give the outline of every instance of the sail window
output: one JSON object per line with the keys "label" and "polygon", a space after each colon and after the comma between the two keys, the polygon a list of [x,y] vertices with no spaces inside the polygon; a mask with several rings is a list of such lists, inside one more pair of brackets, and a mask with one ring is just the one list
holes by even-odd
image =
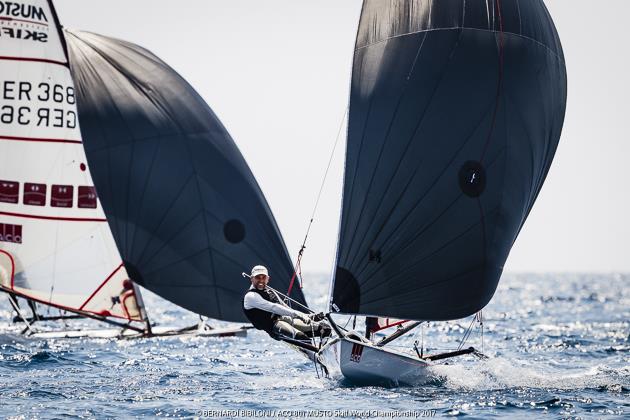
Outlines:
{"label": "sail window", "polygon": [[71,208],[73,205],[73,186],[67,185],[53,185],[51,193],[51,200],[50,205],[53,207]]}
{"label": "sail window", "polygon": [[22,244],[22,226],[18,225],[6,224],[0,223],[0,242],[5,242]]}
{"label": "sail window", "polygon": [[224,228],[224,235],[226,239],[230,242],[235,244],[241,242],[245,237],[245,228],[243,224],[239,220],[233,219],[225,223]]}
{"label": "sail window", "polygon": [[27,205],[40,206],[44,206],[46,201],[47,186],[45,184],[29,183],[25,183],[24,190],[23,204]]}
{"label": "sail window", "polygon": [[91,186],[78,186],[78,208],[90,208],[95,209],[97,206],[97,199],[95,187]]}
{"label": "sail window", "polygon": [[19,183],[17,182],[0,180],[0,202],[8,203],[17,204],[19,200]]}
{"label": "sail window", "polygon": [[466,161],[459,172],[459,181],[460,187],[465,194],[471,197],[479,197],[485,188],[486,180],[485,171],[481,163],[474,161]]}

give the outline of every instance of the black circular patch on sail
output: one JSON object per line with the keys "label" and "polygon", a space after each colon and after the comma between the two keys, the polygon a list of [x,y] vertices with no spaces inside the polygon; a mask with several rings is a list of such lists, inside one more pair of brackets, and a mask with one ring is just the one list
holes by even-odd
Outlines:
{"label": "black circular patch on sail", "polygon": [[467,195],[471,197],[479,197],[484,190],[486,185],[486,176],[485,171],[480,162],[474,161],[466,161],[459,172],[459,184],[462,191]]}
{"label": "black circular patch on sail", "polygon": [[224,225],[224,229],[223,229],[226,240],[230,242],[235,244],[241,242],[245,237],[245,227],[239,220],[233,219],[228,221]]}

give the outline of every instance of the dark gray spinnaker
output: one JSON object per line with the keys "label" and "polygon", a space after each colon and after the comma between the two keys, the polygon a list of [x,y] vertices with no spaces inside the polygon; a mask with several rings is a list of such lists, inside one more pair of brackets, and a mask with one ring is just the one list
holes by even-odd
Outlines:
{"label": "dark gray spinnaker", "polygon": [[352,77],[343,200],[336,268],[331,295],[331,309],[344,313],[421,320],[447,320],[465,317],[482,309],[493,296],[510,250],[542,186],[558,144],[565,114],[567,89],[565,61],[557,31],[542,0],[364,0],[355,49]]}
{"label": "dark gray spinnaker", "polygon": [[[170,67],[150,52],[134,44],[87,32],[66,31],[71,68],[76,87],[79,118],[87,158],[98,194],[126,268],[132,280],[162,297],[196,313],[221,320],[246,322],[242,309],[242,297],[249,284],[240,274],[258,263],[269,267],[273,287],[286,290],[293,273],[292,264],[274,217],[254,177],[230,135],[210,108],[191,86]],[[291,297],[304,304],[303,293],[297,288]]]}

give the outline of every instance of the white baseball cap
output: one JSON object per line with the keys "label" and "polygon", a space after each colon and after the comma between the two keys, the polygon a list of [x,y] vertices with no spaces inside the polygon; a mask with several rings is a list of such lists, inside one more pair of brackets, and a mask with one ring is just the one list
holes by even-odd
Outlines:
{"label": "white baseball cap", "polygon": [[254,266],[251,271],[251,276],[252,278],[257,276],[258,275],[264,274],[264,275],[268,276],[268,272],[267,268],[261,265],[256,265],[258,266]]}

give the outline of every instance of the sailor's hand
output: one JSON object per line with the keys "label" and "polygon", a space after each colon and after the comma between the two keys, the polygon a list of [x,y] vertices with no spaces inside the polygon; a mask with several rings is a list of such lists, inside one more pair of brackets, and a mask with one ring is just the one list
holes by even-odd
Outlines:
{"label": "sailor's hand", "polygon": [[325,318],[325,314],[322,312],[314,314],[312,314],[310,315],[310,319],[313,321],[318,322],[324,319]]}
{"label": "sailor's hand", "polygon": [[311,319],[308,316],[301,314],[300,313],[297,317],[304,323],[308,325],[309,324],[311,323]]}

